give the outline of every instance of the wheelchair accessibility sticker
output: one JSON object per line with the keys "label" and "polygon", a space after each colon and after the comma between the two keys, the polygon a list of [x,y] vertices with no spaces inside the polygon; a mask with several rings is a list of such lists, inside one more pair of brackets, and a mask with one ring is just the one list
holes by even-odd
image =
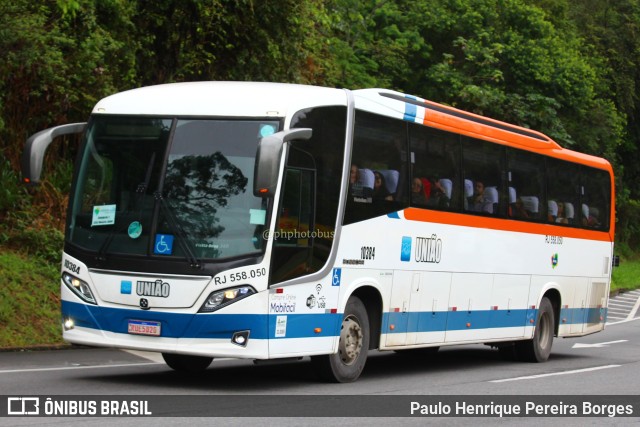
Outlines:
{"label": "wheelchair accessibility sticker", "polygon": [[335,268],[333,269],[332,280],[332,286],[340,286],[341,276],[341,268]]}
{"label": "wheelchair accessibility sticker", "polygon": [[173,248],[174,236],[166,234],[156,234],[155,242],[154,247],[154,253],[161,255],[171,255]]}

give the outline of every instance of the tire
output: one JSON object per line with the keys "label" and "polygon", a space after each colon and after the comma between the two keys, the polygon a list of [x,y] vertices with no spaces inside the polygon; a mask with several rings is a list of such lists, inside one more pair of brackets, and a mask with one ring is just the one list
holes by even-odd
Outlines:
{"label": "tire", "polygon": [[537,363],[546,361],[550,354],[552,346],[555,329],[555,317],[553,307],[551,303],[547,297],[543,297],[539,307],[535,330],[533,339],[524,341],[519,341],[515,343],[515,349],[519,360],[527,362]]}
{"label": "tire", "polygon": [[312,362],[318,375],[324,380],[339,383],[344,383],[356,381],[362,373],[366,362],[370,339],[369,322],[366,310],[360,299],[356,297],[351,297],[348,302],[343,316],[337,353],[333,354],[312,357]]}
{"label": "tire", "polygon": [[176,371],[184,373],[199,373],[207,369],[213,360],[213,357],[197,356],[168,353],[162,353],[163,359],[169,367]]}
{"label": "tire", "polygon": [[514,342],[508,342],[501,345],[497,346],[498,351],[502,360],[507,361],[515,361],[519,360],[516,350],[516,346]]}

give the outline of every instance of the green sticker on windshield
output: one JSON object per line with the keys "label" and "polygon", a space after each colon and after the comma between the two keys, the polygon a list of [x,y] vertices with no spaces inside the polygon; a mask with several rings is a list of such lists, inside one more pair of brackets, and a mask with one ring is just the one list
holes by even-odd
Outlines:
{"label": "green sticker on windshield", "polygon": [[94,206],[93,211],[91,227],[96,226],[111,225],[115,224],[116,208],[116,204],[110,205],[102,205]]}
{"label": "green sticker on windshield", "polygon": [[136,221],[134,221],[129,225],[128,230],[128,234],[130,238],[135,239],[139,237],[142,233],[142,226],[140,222]]}

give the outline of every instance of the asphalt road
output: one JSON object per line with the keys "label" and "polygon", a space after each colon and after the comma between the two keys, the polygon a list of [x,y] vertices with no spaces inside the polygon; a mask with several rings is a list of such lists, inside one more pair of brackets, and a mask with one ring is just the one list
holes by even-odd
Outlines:
{"label": "asphalt road", "polygon": [[[608,325],[604,332],[576,339],[556,339],[549,362],[538,364],[504,361],[497,351],[487,346],[473,345],[444,348],[436,355],[427,359],[410,357],[390,352],[376,352],[371,354],[364,372],[357,382],[349,384],[326,384],[317,380],[308,361],[255,366],[251,361],[215,360],[207,371],[197,376],[185,377],[171,370],[153,353],[134,353],[110,349],[76,349],[49,351],[0,353],[0,396],[57,396],[62,395],[85,396],[124,396],[131,397],[157,395],[186,399],[192,396],[195,403],[186,409],[165,404],[156,414],[175,418],[0,418],[0,425],[45,425],[77,423],[84,425],[199,425],[211,425],[212,418],[189,418],[175,417],[194,414],[212,415],[206,408],[198,407],[198,398],[221,399],[240,408],[238,413],[251,413],[252,407],[271,403],[247,395],[277,396],[278,414],[297,416],[286,418],[217,418],[214,425],[318,425],[335,424],[335,418],[298,418],[300,405],[312,405],[316,395],[319,407],[331,416],[333,407],[319,397],[341,395],[386,396],[414,395],[419,396],[504,396],[557,395],[559,401],[578,395],[638,395],[640,390],[640,322],[633,319]],[[639,421],[638,417],[622,419],[602,418],[578,419],[574,418],[508,418],[500,421],[522,425],[538,425],[553,421],[571,425],[600,425],[607,422],[619,425]],[[339,418],[340,425],[421,425],[436,418]],[[488,425],[494,418],[445,418],[447,425]]]}

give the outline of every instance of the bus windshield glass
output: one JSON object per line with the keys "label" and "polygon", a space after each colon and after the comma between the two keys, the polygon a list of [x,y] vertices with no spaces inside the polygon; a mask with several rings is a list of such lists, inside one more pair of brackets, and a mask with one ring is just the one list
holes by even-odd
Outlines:
{"label": "bus windshield glass", "polygon": [[278,130],[279,122],[272,120],[242,120],[180,119],[145,117],[95,116],[89,125],[75,184],[66,238],[69,243],[102,256],[113,254],[207,260],[244,256],[262,252],[265,241],[262,236],[268,215],[266,200],[254,196],[252,191],[255,154],[259,139]]}

